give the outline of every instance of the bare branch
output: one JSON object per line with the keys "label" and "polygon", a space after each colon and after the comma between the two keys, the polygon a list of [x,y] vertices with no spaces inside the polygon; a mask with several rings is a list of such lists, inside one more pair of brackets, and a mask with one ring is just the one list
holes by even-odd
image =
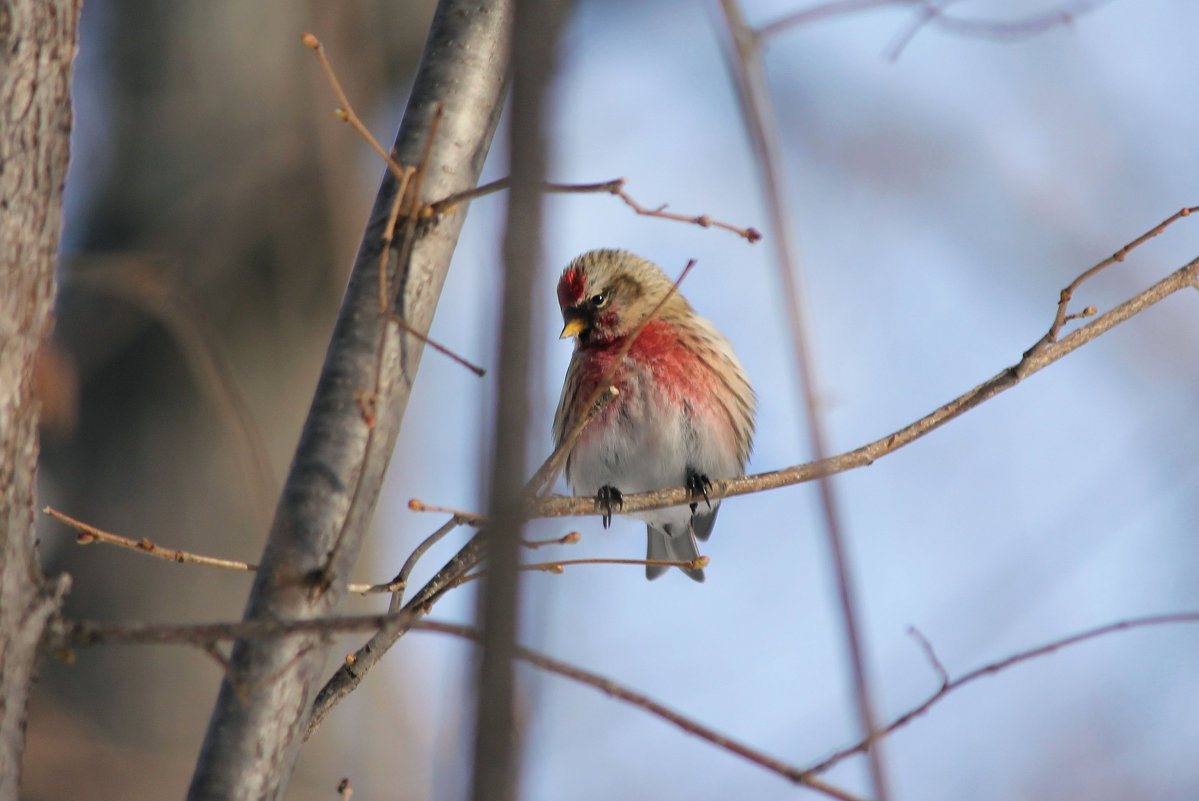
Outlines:
{"label": "bare branch", "polygon": [[1095,307],[1089,306],[1078,314],[1067,314],[1068,305],[1078,287],[1086,281],[1113,264],[1122,263],[1129,252],[1160,234],[1172,223],[1199,210],[1199,206],[1183,208],[1164,220],[1157,226],[1126,244],[1110,256],[1079,275],[1065,288],[1061,291],[1055,318],[1047,334],[1025,352],[1025,356],[1056,341],[1064,324],[1074,319],[1093,316],[1096,312]]}
{"label": "bare branch", "polygon": [[[243,572],[256,572],[259,566],[244,561],[204,555],[188,551],[161,546],[146,538],[137,540],[105,531],[69,516],[51,507],[45,507],[42,512],[81,532],[76,538],[77,544],[86,545],[96,542],[121,547],[171,562],[222,568]],[[397,591],[403,587],[401,579],[407,575],[401,572],[401,576],[386,584],[347,584],[347,591],[356,594],[377,594]],[[416,555],[424,552],[419,549]]]}
{"label": "bare branch", "polygon": [[833,0],[819,3],[789,14],[758,29],[756,35],[761,42],[802,26],[845,15],[884,8],[905,8],[914,11],[915,18],[910,27],[902,33],[891,50],[891,57],[896,57],[919,30],[926,25],[934,24],[946,31],[959,36],[1000,40],[1014,40],[1030,37],[1071,23],[1080,16],[1096,9],[1111,0],[1070,0],[1053,9],[1013,20],[1004,20],[962,17],[946,13],[942,7],[931,0]]}
{"label": "bare branch", "polygon": [[[996,674],[1017,664],[1052,653],[1063,648],[1119,631],[1168,625],[1199,623],[1199,612],[1183,612],[1134,618],[1104,625],[1052,641],[1043,645],[1025,650],[975,669],[951,681],[947,680],[942,668],[938,671],[943,679],[940,688],[922,703],[894,719],[880,731],[884,734],[889,734],[902,727],[925,712],[948,694],[984,676]],[[864,751],[866,742],[858,742],[807,768],[806,772],[823,773],[851,755]]]}
{"label": "bare branch", "polygon": [[[380,144],[362,122],[354,110],[326,56],[323,46],[313,33],[304,33],[301,38],[303,44],[314,51],[322,69],[340,105],[334,114],[340,119],[350,125],[376,152],[385,162],[397,180],[404,181],[408,172]],[[397,192],[397,198],[403,198],[403,192]]]}
{"label": "bare branch", "polygon": [[[653,209],[642,206],[624,191],[625,179],[619,178],[607,182],[584,184],[567,184],[543,182],[537,185],[541,191],[548,193],[578,194],[583,193],[607,193],[617,196],[638,215],[655,217],[694,224],[704,228],[717,227],[734,233],[752,243],[761,240],[761,233],[751,227],[744,228],[713,219],[708,215],[682,215],[666,212],[666,205]],[[452,210],[458,203],[507,189],[512,186],[512,177],[506,177],[467,191],[453,195],[430,205],[430,213],[439,214]]]}
{"label": "bare branch", "polygon": [[[444,633],[477,641],[477,632],[471,628],[417,618],[413,612],[403,611],[384,615],[352,616],[290,621],[259,620],[233,623],[168,625],[88,621],[62,622],[56,636],[59,647],[83,647],[104,644],[177,644],[206,646],[217,641],[251,637],[279,637],[303,632],[326,634],[373,630],[402,621],[411,629]],[[649,712],[696,736],[798,784],[803,784],[840,799],[852,801],[853,797],[816,779],[817,775],[827,771],[847,757],[865,750],[865,741],[850,746],[809,767],[800,768],[770,757],[664,706],[612,680],[520,646],[516,656],[546,670],[578,681]],[[887,735],[910,722],[952,692],[983,677],[999,673],[1014,666],[1084,642],[1120,632],[1162,626],[1199,623],[1199,610],[1147,616],[1109,623],[1052,641],[986,664],[941,685],[930,697],[881,728],[880,734]]]}

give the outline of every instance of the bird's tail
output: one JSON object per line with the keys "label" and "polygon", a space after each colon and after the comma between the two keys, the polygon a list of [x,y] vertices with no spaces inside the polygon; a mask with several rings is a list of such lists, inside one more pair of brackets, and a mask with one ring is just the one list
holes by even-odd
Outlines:
{"label": "bird's tail", "polygon": [[[666,526],[665,530],[647,526],[648,543],[647,548],[647,560],[675,561],[690,561],[700,557],[691,525],[687,525],[684,531],[675,532],[672,526]],[[663,574],[667,568],[661,565],[646,565],[646,578],[652,580]],[[694,581],[703,582],[705,578],[703,569],[680,568]]]}

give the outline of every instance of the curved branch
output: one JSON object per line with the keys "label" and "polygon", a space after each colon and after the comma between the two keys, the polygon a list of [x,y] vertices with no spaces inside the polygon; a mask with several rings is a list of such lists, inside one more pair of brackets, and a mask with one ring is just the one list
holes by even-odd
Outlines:
{"label": "curved branch", "polygon": [[[987,664],[966,673],[956,679],[950,680],[934,657],[929,657],[942,680],[941,686],[925,701],[894,719],[881,730],[881,734],[890,734],[924,713],[949,693],[984,676],[995,674],[1019,663],[1054,652],[1062,648],[1113,633],[1132,629],[1184,623],[1199,623],[1199,611],[1156,615],[1134,618],[1103,625],[1031,648]],[[823,773],[849,756],[863,751],[867,743],[863,741],[835,753],[804,770],[809,773]]]}

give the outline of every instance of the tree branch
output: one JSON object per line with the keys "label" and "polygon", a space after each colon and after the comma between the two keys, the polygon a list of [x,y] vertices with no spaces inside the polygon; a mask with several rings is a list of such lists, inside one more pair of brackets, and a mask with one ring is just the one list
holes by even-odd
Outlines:
{"label": "tree branch", "polygon": [[[411,611],[378,615],[324,618],[299,621],[252,621],[235,623],[170,625],[84,621],[61,623],[55,634],[56,646],[84,647],[102,644],[178,644],[205,647],[222,640],[251,637],[279,637],[299,633],[328,634],[374,630],[404,619],[407,627],[419,631],[433,631],[478,641],[478,632],[468,627],[419,619]],[[865,749],[865,740],[847,747],[804,769],[782,762],[702,724],[608,678],[521,646],[517,648],[516,657],[546,670],[590,686],[640,708],[696,736],[798,784],[803,784],[842,800],[853,798],[816,778],[846,758]],[[979,679],[1071,646],[1118,632],[1161,626],[1199,623],[1199,612],[1178,612],[1121,620],[1069,635],[986,664],[950,681],[922,637],[921,643],[940,680],[939,688],[927,699],[880,728],[880,735],[889,734],[909,723],[952,692]]]}
{"label": "tree branch", "polygon": [[[277,511],[246,610],[246,620],[274,619],[299,620],[324,616],[339,607],[390,460],[424,345],[418,338],[405,336],[380,310],[378,266],[397,186],[396,176],[387,171],[364,234],[309,415]],[[506,1],[442,0],[436,13],[424,55],[395,145],[396,162],[428,165],[409,191],[443,197],[474,185],[494,132],[505,82],[510,9]],[[313,634],[284,638],[240,640],[231,651],[232,675],[223,682],[189,792],[190,800],[282,798],[311,712],[309,703],[321,679],[327,643]],[[418,228],[415,218],[406,220],[396,255],[395,311],[419,332],[427,332],[465,213],[464,209]],[[248,698],[239,697],[237,685],[247,689]],[[438,119],[437,143],[431,140]]]}

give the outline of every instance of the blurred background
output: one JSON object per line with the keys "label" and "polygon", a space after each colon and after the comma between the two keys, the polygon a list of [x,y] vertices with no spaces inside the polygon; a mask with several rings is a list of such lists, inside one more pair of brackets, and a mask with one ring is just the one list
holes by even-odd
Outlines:
{"label": "blurred background", "polygon": [[[83,13],[52,397],[59,402],[46,433],[41,500],[109,531],[214,555],[257,560],[381,168],[366,146],[330,114],[335,103],[299,33],[319,35],[359,111],[383,142],[394,137],[433,3],[88,0]],[[894,56],[914,17],[903,5],[839,17],[779,34],[765,50],[805,269],[832,450],[845,451],[898,429],[1012,364],[1050,325],[1059,291],[1076,275],[1199,196],[1196,6],[1183,0],[1113,0],[1067,24],[1018,41],[965,37],[928,24]],[[1194,293],[1179,293],[969,414],[869,467],[837,476],[880,711],[888,720],[922,701],[939,682],[908,627],[922,631],[952,675],[1087,627],[1139,615],[1196,608],[1199,567],[1199,318]],[[675,571],[650,584],[639,567],[590,566],[525,577],[524,642],[631,686],[744,742],[802,767],[858,739],[844,644],[813,486],[727,500],[705,553],[713,559],[702,587]],[[1177,626],[1115,634],[1013,668],[960,690],[884,742],[895,797],[931,799],[1191,799],[1199,796],[1199,627]],[[553,104],[553,180],[587,182],[623,177],[637,201],[765,229],[766,217],[725,57],[719,10],[707,3],[583,1],[564,36]],[[676,273],[696,257],[684,294],[732,339],[760,395],[753,473],[809,458],[770,239],[753,246],[727,232],[638,217],[610,196],[547,196],[546,269],[537,287],[539,361],[530,462],[550,452],[549,426],[571,345],[557,340],[555,278],[568,259],[595,246],[624,246]],[[208,656],[182,648],[107,647],[46,667],[30,717],[26,797],[145,800],[183,794],[222,673]],[[472,646],[417,632],[405,638],[304,749],[289,798],[333,798],[338,778],[350,776],[358,798],[460,798],[467,786]],[[524,669],[525,799],[788,798],[808,792],[590,689]],[[482,509],[495,384],[430,351],[424,359],[359,581],[384,581],[441,519],[407,511],[407,500]],[[49,521],[41,534],[46,569],[73,573],[70,614],[101,619],[216,620],[240,616],[250,578],[73,543],[72,533]],[[474,202],[431,334],[470,360],[495,368],[504,198]],[[1083,288],[1075,303],[1108,309],[1199,254],[1199,227],[1185,219]],[[582,531],[583,542],[535,558],[640,557],[644,526],[584,518],[532,523],[530,537]],[[1062,6],[1047,0],[961,0],[947,14],[1012,21]],[[470,621],[474,590],[461,588],[437,606],[436,619]],[[767,24],[800,4],[759,0],[744,6],[751,24]],[[470,533],[461,530],[426,557],[415,579],[430,576]],[[864,764],[853,759],[826,778],[865,795]],[[502,127],[484,178],[505,174]]]}

